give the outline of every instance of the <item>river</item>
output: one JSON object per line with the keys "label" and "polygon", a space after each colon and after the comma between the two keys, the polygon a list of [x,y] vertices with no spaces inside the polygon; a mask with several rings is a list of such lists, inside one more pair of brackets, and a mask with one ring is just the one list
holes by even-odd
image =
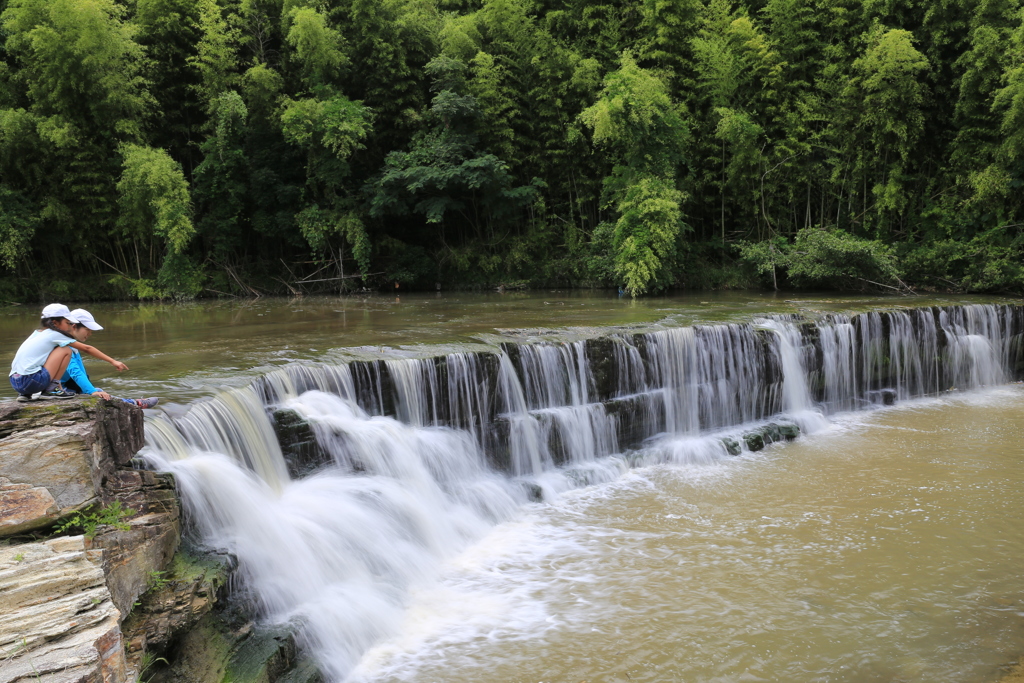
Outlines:
{"label": "river", "polygon": [[[749,319],[756,314],[838,310],[857,311],[880,305],[941,305],[972,302],[1009,301],[1001,298],[961,296],[898,298],[746,292],[708,292],[632,300],[612,293],[556,290],[542,292],[410,294],[391,296],[308,297],[300,299],[212,300],[184,303],[98,303],[85,305],[105,328],[93,336],[89,343],[129,365],[130,371],[121,375],[106,364],[86,359],[87,367],[96,385],[122,395],[159,395],[165,403],[187,403],[223,387],[242,386],[269,370],[291,363],[336,363],[367,356],[403,357],[426,352],[435,345],[469,349],[506,340],[536,339],[552,332],[556,335],[593,334],[595,329],[612,326],[644,328]],[[0,346],[13,352],[37,325],[40,306],[23,305],[0,308]],[[0,395],[14,398],[15,392],[5,384]]]}
{"label": "river", "polygon": [[[1024,390],[1010,380],[1023,316],[999,305],[1018,301],[964,297],[912,299],[725,293],[631,300],[603,294],[541,292],[213,302],[177,305],[100,304],[90,308],[106,329],[91,342],[132,368],[121,376],[95,362],[89,366],[98,385],[120,395],[161,395],[163,404],[147,421],[148,458],[173,472],[206,544],[233,551],[265,621],[291,624],[332,681],[994,681],[1024,649],[1024,539],[1020,504]],[[288,414],[307,425],[319,449],[302,462],[274,432]],[[12,350],[33,326],[33,312],[8,308],[0,319],[0,336]],[[801,431],[800,438],[754,451],[749,435],[779,421]],[[917,311],[850,316],[909,305]]]}

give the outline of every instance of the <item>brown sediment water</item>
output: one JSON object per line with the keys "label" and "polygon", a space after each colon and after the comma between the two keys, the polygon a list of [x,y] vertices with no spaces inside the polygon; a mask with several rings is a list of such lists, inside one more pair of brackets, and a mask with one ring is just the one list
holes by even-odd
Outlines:
{"label": "brown sediment water", "polygon": [[1024,387],[1017,386],[838,417],[824,432],[738,459],[707,464],[662,465],[634,470],[614,484],[572,492],[496,529],[472,548],[449,562],[441,585],[423,591],[414,600],[400,636],[368,653],[360,680],[501,681],[997,681],[1024,648],[1024,508],[1017,501],[1024,481]]}

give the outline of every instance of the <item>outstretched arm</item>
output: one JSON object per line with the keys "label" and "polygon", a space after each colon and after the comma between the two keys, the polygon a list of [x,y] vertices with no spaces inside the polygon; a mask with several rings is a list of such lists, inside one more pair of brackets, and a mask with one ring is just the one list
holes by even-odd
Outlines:
{"label": "outstretched arm", "polygon": [[110,357],[94,347],[76,341],[71,343],[70,346],[82,352],[109,363],[120,371],[129,369],[125,364]]}
{"label": "outstretched arm", "polygon": [[76,383],[83,393],[98,396],[106,400],[110,400],[110,395],[106,392],[92,385],[91,381],[83,365],[80,353],[73,353],[66,372],[61,381],[65,382],[70,378]]}

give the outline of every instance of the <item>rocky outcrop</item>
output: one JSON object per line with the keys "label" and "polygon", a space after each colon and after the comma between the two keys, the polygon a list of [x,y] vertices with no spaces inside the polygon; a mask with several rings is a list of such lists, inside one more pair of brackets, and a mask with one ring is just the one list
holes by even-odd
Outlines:
{"label": "rocky outcrop", "polygon": [[49,524],[59,516],[60,511],[53,496],[47,488],[34,486],[26,483],[12,483],[9,479],[0,477],[0,535],[13,535],[33,530]]}
{"label": "rocky outcrop", "polygon": [[118,471],[108,479],[101,496],[109,502],[117,501],[133,512],[124,520],[129,528],[104,527],[89,543],[91,548],[103,550],[103,566],[114,603],[123,614],[130,612],[135,601],[151,587],[153,573],[163,571],[171,562],[180,541],[180,514],[172,476],[148,471]]}
{"label": "rocky outcrop", "polygon": [[255,627],[252,623],[230,624],[217,614],[208,614],[184,634],[177,646],[174,667],[154,668],[149,683],[322,683],[323,678],[313,660],[299,653],[292,633],[286,630]]}
{"label": "rocky outcrop", "polygon": [[[0,537],[42,527],[73,511],[113,499],[104,489],[118,470],[128,465],[143,444],[144,434],[142,411],[121,402],[85,398],[72,400],[0,403],[0,471],[4,476],[2,495],[5,513],[0,514]],[[52,498],[52,505],[48,504],[47,497]]]}
{"label": "rocky outcrop", "polygon": [[[0,683],[126,683],[161,676],[168,680],[204,683],[211,681],[304,683],[319,678],[315,665],[297,656],[293,637],[286,634],[257,630],[246,617],[231,626],[211,612],[223,595],[234,565],[234,558],[179,551],[182,521],[173,476],[132,468],[133,459],[144,442],[143,412],[124,403],[85,399],[0,404],[0,587]],[[90,533],[46,539],[59,522],[77,518]],[[115,524],[97,524],[98,512],[116,505],[128,512]],[[150,663],[171,660],[171,665],[144,670]]]}
{"label": "rocky outcrop", "polygon": [[[132,460],[144,442],[143,412],[125,403],[84,398],[72,400],[0,403],[0,540],[0,675],[0,682],[29,681],[120,683],[134,678],[126,662],[121,623],[138,598],[150,588],[150,578],[170,564],[180,539],[179,509],[172,477],[131,469]],[[40,535],[73,512],[85,517],[116,502],[127,512],[120,527],[98,525],[89,534],[40,540]]]}
{"label": "rocky outcrop", "polygon": [[0,683],[118,683],[126,680],[125,656],[119,624],[121,614],[114,604],[106,585],[102,564],[102,551],[88,550],[83,535],[0,547]]}
{"label": "rocky outcrop", "polygon": [[228,556],[199,556],[186,552],[177,553],[165,571],[150,574],[148,589],[122,624],[128,653],[140,653],[147,650],[161,652],[168,648],[179,635],[191,629],[211,610],[234,567],[234,560]]}

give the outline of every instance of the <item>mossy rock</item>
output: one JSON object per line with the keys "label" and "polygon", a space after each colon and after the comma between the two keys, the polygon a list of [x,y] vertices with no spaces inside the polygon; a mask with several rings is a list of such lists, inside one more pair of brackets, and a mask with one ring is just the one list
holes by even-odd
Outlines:
{"label": "mossy rock", "polygon": [[755,452],[763,449],[765,445],[764,436],[759,432],[750,432],[743,435],[743,439],[747,446],[748,450]]}
{"label": "mossy rock", "polygon": [[782,423],[777,425],[779,431],[782,437],[789,441],[796,439],[800,435],[800,430],[799,426],[793,423]]}
{"label": "mossy rock", "polygon": [[239,628],[228,623],[221,614],[209,614],[180,639],[170,663],[154,667],[147,679],[153,683],[322,683],[323,677],[313,659],[298,653],[293,635],[288,629],[259,627],[248,623]]}
{"label": "mossy rock", "polygon": [[730,437],[723,437],[721,441],[730,456],[737,456],[741,454],[742,450],[741,444],[737,440]]}
{"label": "mossy rock", "polygon": [[226,673],[223,683],[275,683],[299,662],[293,634],[286,630],[256,628],[252,630],[245,639],[240,642],[232,654],[226,668]]}

